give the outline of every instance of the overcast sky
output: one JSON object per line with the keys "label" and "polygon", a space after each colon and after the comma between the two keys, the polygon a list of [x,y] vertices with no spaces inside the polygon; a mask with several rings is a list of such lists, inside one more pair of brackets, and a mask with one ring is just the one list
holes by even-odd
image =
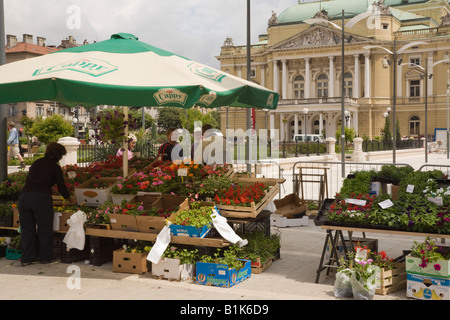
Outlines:
{"label": "overcast sky", "polygon": [[[47,45],[58,45],[71,34],[79,44],[86,40],[90,42],[108,40],[112,34],[122,32],[134,34],[143,42],[178,54],[218,69],[219,64],[216,58],[220,53],[220,49],[226,37],[231,37],[235,45],[245,45],[247,40],[246,28],[247,22],[247,1],[237,0],[112,0],[4,0],[5,20],[5,34],[17,35],[18,41],[22,41],[22,34],[33,34],[35,44],[37,36],[46,38]],[[266,33],[268,21],[273,10],[279,15],[287,8],[298,3],[298,0],[252,0],[251,5],[251,43],[257,42],[259,34]]]}

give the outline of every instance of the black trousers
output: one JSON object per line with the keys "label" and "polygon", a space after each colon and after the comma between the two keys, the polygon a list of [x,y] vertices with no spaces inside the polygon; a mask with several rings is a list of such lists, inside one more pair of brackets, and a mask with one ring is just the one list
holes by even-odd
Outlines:
{"label": "black trousers", "polygon": [[19,197],[18,205],[21,233],[22,251],[21,262],[30,262],[37,259],[40,254],[40,261],[51,261],[53,258],[53,218],[54,214],[52,196],[46,193],[22,191]]}

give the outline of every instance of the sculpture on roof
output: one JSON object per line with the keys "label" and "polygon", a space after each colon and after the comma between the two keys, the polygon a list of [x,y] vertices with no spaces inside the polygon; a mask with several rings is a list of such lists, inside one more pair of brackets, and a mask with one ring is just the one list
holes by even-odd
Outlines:
{"label": "sculpture on roof", "polygon": [[270,27],[274,25],[277,25],[279,23],[278,20],[277,14],[272,10],[272,13],[271,17],[268,21],[268,26]]}
{"label": "sculpture on roof", "polygon": [[319,18],[322,19],[329,20],[329,16],[327,11],[324,9],[322,9],[322,10],[316,13],[313,18],[315,19]]}
{"label": "sculpture on roof", "polygon": [[380,0],[378,1],[374,1],[372,5],[372,12],[374,13],[378,13],[382,15],[391,15],[389,7],[385,5],[385,4],[384,0]]}
{"label": "sculpture on roof", "polygon": [[450,12],[446,12],[448,13],[446,15],[441,17],[441,25],[439,26],[450,26]]}
{"label": "sculpture on roof", "polygon": [[231,37],[227,37],[224,42],[223,45],[224,46],[234,46],[234,45],[233,41]]}

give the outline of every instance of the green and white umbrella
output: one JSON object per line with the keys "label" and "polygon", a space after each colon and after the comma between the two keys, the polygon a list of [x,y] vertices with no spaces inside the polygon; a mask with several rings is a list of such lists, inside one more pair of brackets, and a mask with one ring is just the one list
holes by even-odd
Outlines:
{"label": "green and white umbrella", "polygon": [[0,104],[28,101],[43,100],[59,101],[69,106],[81,105],[87,107],[99,105],[115,105],[132,107],[155,106],[168,106],[186,108],[197,106],[212,108],[223,106],[275,109],[279,98],[278,94],[254,83],[223,72],[139,41],[137,37],[130,34],[121,33],[112,35],[109,40],[59,51],[53,53],[0,66]]}

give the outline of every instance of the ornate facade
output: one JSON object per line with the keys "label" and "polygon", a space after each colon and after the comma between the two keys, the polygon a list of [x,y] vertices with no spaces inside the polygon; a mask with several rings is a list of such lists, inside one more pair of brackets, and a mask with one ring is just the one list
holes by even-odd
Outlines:
{"label": "ornate facade", "polygon": [[[447,85],[450,66],[450,6],[446,0],[381,0],[376,2],[343,0],[300,2],[278,15],[273,12],[268,22],[267,33],[259,36],[259,42],[251,46],[251,80],[278,92],[281,97],[277,110],[266,111],[256,110],[256,129],[278,129],[281,140],[292,140],[293,134],[314,133],[323,133],[325,137],[335,137],[341,126],[342,96],[346,112],[345,125],[353,128],[360,137],[374,138],[380,136],[387,113],[392,117],[394,111],[401,136],[420,138],[426,134],[430,140],[444,139],[447,126]],[[235,45],[229,37],[223,44],[218,60],[223,71],[245,78],[247,74],[246,47]],[[226,129],[246,128],[245,109],[222,108],[222,132]]]}

